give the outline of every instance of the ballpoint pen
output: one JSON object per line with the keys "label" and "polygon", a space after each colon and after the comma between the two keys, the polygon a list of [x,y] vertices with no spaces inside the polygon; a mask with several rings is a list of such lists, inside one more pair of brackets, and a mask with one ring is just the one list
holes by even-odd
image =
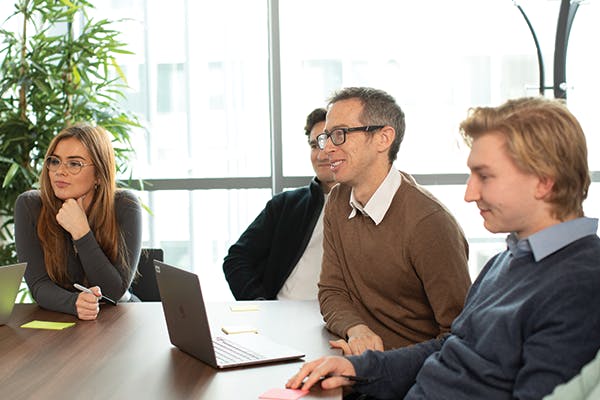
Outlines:
{"label": "ballpoint pen", "polygon": [[366,377],[352,375],[342,374],[328,374],[320,378],[322,380],[333,377],[341,377],[353,382],[358,383],[368,383],[372,380],[370,378]]}
{"label": "ballpoint pen", "polygon": [[[75,282],[74,287],[77,289],[83,292],[93,294],[93,293],[90,289],[83,286]],[[117,305],[117,302],[103,295],[101,295],[100,300],[103,300],[115,306]]]}
{"label": "ballpoint pen", "polygon": [[[319,377],[319,381],[322,381],[329,378],[338,377],[344,378],[350,381],[354,382],[358,384],[365,384],[373,382],[374,379],[360,376],[344,374],[328,373],[330,374],[326,374]],[[302,384],[304,384],[308,378],[308,376],[307,376],[303,379]]]}

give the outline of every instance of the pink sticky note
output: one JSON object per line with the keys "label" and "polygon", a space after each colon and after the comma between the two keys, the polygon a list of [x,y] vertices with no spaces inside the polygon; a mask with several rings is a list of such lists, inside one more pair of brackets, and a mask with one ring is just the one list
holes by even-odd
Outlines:
{"label": "pink sticky note", "polygon": [[295,400],[300,398],[309,393],[309,390],[291,389],[273,388],[268,390],[259,396],[259,399],[282,400]]}

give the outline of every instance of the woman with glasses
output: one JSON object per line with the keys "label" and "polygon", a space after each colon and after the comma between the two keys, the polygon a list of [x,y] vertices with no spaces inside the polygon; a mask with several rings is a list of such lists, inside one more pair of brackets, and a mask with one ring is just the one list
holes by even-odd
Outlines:
{"label": "woman with glasses", "polygon": [[[63,130],[50,143],[39,183],[40,189],[25,192],[18,197],[15,208],[15,237],[18,259],[27,263],[25,278],[35,301],[43,308],[75,315],[80,319],[95,320],[99,311],[98,301],[104,298],[122,301],[130,300],[129,287],[135,272],[141,249],[141,206],[132,192],[116,189],[116,167],[113,148],[109,136],[103,128],[78,123]],[[73,285],[81,285],[79,291]]]}

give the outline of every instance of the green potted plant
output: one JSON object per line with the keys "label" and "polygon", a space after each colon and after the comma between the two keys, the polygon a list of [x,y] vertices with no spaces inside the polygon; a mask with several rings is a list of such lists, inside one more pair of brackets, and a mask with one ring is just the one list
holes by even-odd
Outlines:
{"label": "green potted plant", "polygon": [[[114,136],[114,145],[120,172],[124,173],[131,150],[130,129],[139,126],[137,119],[120,106],[126,84],[125,78],[115,59],[119,55],[129,53],[119,38],[119,32],[111,29],[112,20],[95,21],[88,16],[86,9],[94,8],[88,0],[18,0],[13,13],[0,28],[0,226],[0,265],[11,263],[16,260],[13,232],[13,216],[16,197],[21,193],[36,186],[39,173],[44,163],[44,155],[50,141],[60,130],[72,122],[86,121],[103,126]],[[17,30],[4,28],[10,23],[18,25]]]}

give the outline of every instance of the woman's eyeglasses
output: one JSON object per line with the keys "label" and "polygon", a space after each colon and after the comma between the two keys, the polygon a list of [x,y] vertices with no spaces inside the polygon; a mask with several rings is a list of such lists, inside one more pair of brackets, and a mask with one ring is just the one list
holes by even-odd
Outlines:
{"label": "woman's eyeglasses", "polygon": [[58,157],[50,156],[46,159],[45,164],[49,171],[54,172],[58,170],[63,163],[69,173],[75,175],[81,172],[82,168],[93,165],[92,163],[84,163],[79,160],[67,160],[63,162]]}

